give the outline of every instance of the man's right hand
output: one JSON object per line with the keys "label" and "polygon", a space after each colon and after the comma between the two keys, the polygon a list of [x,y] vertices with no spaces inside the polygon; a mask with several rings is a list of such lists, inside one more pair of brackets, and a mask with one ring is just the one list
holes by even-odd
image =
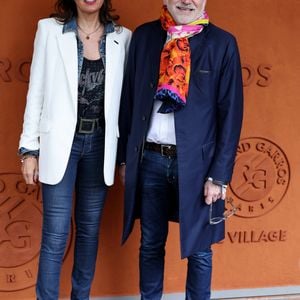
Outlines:
{"label": "man's right hand", "polygon": [[38,181],[38,161],[36,157],[34,156],[29,156],[25,158],[23,158],[21,170],[26,184],[36,184]]}
{"label": "man's right hand", "polygon": [[209,180],[208,179],[205,183],[204,188],[204,195],[206,204],[209,205],[214,202],[215,202],[219,199],[225,199],[225,193],[223,196],[221,186],[215,184]]}

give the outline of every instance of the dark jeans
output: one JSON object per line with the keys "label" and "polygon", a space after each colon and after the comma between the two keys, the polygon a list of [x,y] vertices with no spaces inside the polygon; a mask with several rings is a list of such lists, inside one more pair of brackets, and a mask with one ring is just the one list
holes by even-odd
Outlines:
{"label": "dark jeans", "polygon": [[[141,231],[142,233],[140,251],[140,291],[142,300],[160,300],[163,292],[164,263],[165,249],[165,245],[168,233],[168,221],[169,211],[172,204],[169,202],[169,198],[178,199],[178,182],[177,159],[164,156],[156,152],[145,150],[141,167],[140,181],[141,201]],[[196,253],[188,258],[188,268],[186,284],[186,300],[210,300],[212,261],[212,253],[210,249],[206,251]]]}
{"label": "dark jeans", "polygon": [[76,228],[75,241],[74,262],[72,274],[72,290],[71,299],[75,300],[88,300],[90,291],[91,284],[94,274],[98,245],[99,225],[104,204],[107,188],[104,182],[103,175],[104,134],[99,130],[92,134],[86,135],[75,134],[71,152],[67,168],[62,181],[54,185],[42,184],[43,198],[43,219],[42,240],[39,264],[38,278],[36,290],[38,299],[43,300],[58,300],[59,292],[60,273],[64,254],[70,230],[72,211],[72,202],[74,187],[76,191],[75,209],[74,207]]}

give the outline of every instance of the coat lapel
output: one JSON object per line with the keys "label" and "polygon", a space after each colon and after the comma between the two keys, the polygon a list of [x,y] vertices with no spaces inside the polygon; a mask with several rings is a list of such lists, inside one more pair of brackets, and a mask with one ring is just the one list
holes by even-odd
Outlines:
{"label": "coat lapel", "polygon": [[78,78],[78,60],[77,47],[77,43],[74,32],[71,32],[63,34],[57,36],[58,43],[60,51],[61,56],[64,64],[72,98],[76,110],[77,104],[77,100]]}
{"label": "coat lapel", "polygon": [[150,62],[151,68],[151,73],[152,83],[157,87],[159,77],[160,59],[161,53],[167,37],[166,33],[162,28],[159,21],[158,20],[156,29],[152,34],[151,47],[149,47],[149,52],[150,50],[149,56],[151,63]]}
{"label": "coat lapel", "polygon": [[205,66],[204,65],[209,63],[209,60],[207,56],[207,47],[209,47],[209,38],[210,25],[208,25],[208,26],[204,31],[199,34],[194,36],[189,39],[191,52],[191,72],[197,72],[197,68],[199,67],[199,63],[203,67]]}

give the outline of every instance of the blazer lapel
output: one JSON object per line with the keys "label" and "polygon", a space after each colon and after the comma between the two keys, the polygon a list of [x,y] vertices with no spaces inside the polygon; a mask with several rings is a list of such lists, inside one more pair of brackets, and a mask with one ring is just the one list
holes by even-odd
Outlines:
{"label": "blazer lapel", "polygon": [[78,62],[77,43],[74,31],[73,32],[65,33],[57,36],[58,43],[60,51],[61,56],[63,61],[67,76],[71,93],[72,99],[76,109],[77,105],[77,101],[78,79]]}
{"label": "blazer lapel", "polygon": [[118,35],[114,33],[109,33],[111,34],[107,34],[106,41],[106,64],[105,69],[106,67],[105,74],[105,102],[104,106],[106,119],[109,115],[109,109],[113,108],[114,103],[111,103],[107,100],[112,98],[111,96],[113,91],[115,82],[114,80],[116,72],[120,72],[122,68],[122,61],[119,59],[121,54],[122,49],[125,51],[121,43],[118,38]]}

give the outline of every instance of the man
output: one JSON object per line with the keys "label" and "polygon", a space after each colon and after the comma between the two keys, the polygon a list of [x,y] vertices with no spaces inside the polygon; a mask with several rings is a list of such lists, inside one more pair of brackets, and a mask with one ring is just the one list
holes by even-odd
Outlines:
{"label": "man", "polygon": [[157,300],[162,298],[165,246],[168,230],[168,220],[179,221],[180,230],[181,256],[188,259],[188,268],[186,286],[186,300],[203,300],[210,299],[212,257],[210,245],[224,239],[224,221],[214,225],[210,220],[210,206],[214,201],[213,210],[215,216],[222,216],[224,209],[224,201],[217,199],[225,199],[226,187],[231,178],[235,155],[241,129],[243,104],[241,69],[238,50],[235,39],[232,35],[209,23],[208,16],[205,11],[206,0],[165,0],[160,20],[141,25],[133,34],[123,89],[119,123],[120,131],[119,164],[121,164],[120,173],[123,180],[126,166],[125,187],[125,206],[123,240],[125,242],[132,229],[136,217],[141,217],[140,276],[141,300]]}

